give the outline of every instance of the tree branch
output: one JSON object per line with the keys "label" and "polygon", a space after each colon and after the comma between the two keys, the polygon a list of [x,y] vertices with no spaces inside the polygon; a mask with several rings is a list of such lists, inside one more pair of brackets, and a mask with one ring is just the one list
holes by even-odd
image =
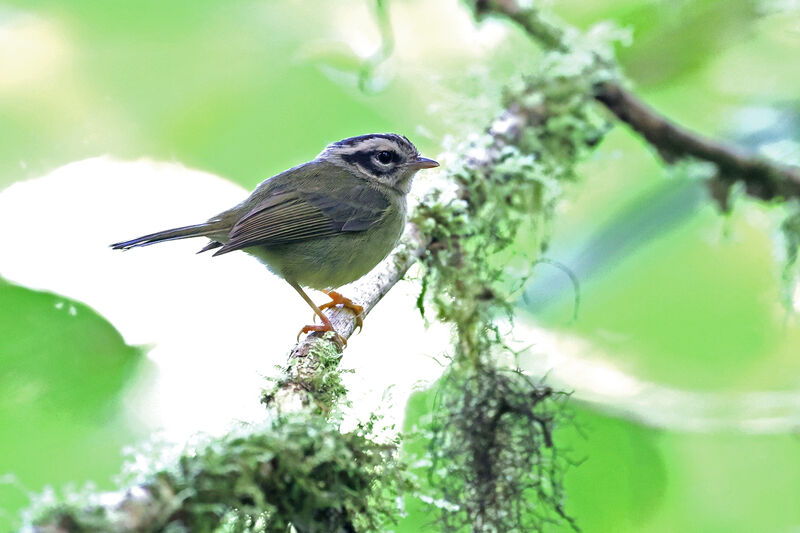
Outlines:
{"label": "tree branch", "polygon": [[[326,354],[341,354],[344,347],[335,335],[312,332],[298,342],[290,352],[286,372],[275,390],[271,391],[267,402],[273,405],[282,412],[293,412],[307,407],[315,403],[315,393],[320,368],[325,365]],[[430,242],[430,238],[422,233],[416,225],[408,223],[399,244],[392,253],[364,277],[342,289],[353,302],[363,307],[362,317],[366,317],[379,301],[402,279],[409,269],[422,255]],[[332,308],[324,311],[338,333],[347,340],[356,329],[356,317],[351,310],[343,308]],[[322,410],[329,410],[332,405],[321,405]]]}
{"label": "tree branch", "polygon": [[722,143],[688,130],[656,112],[632,93],[615,82],[598,84],[595,98],[604,105],[621,120],[629,125],[655,147],[664,161],[670,163],[689,156],[714,163],[719,169],[717,179],[728,184],[740,180],[744,183],[748,194],[765,200],[800,196],[800,168],[787,166],[766,159],[739,147]]}
{"label": "tree branch", "polygon": [[[622,121],[626,123],[656,149],[663,160],[669,164],[686,157],[692,157],[713,163],[717,166],[718,173],[715,179],[726,189],[735,181],[742,181],[748,194],[764,200],[783,198],[800,197],[800,168],[781,164],[767,159],[743,148],[719,142],[682,127],[657,112],[616,81],[604,81],[595,85],[593,97]],[[571,48],[571,41],[578,32],[562,23],[558,24],[548,19],[545,13],[534,7],[522,7],[517,0],[475,0],[474,7],[475,13],[480,16],[494,14],[501,15],[515,22],[532,38],[536,40],[546,48],[561,52],[568,52]],[[598,63],[603,60],[596,54],[595,59]]]}

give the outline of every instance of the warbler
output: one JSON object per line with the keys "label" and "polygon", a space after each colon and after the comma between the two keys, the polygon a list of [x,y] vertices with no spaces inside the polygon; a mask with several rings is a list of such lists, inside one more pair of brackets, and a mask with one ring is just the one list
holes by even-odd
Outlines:
{"label": "warbler", "polygon": [[[247,198],[237,205],[199,224],[170,229],[110,245],[115,249],[125,250],[171,240],[205,237],[211,241],[197,253],[214,250],[214,256],[240,250],[252,255],[292,286],[321,319],[322,325],[306,325],[299,333],[333,331],[333,326],[322,310],[339,304],[355,312],[360,326],[363,309],[334,290],[365,275],[395,247],[405,226],[407,211],[407,198],[414,175],[420,170],[440,166],[436,161],[420,156],[418,149],[404,136],[387,133],[356,136],[330,144],[313,160],[287,170],[261,182]],[[302,288],[309,287],[323,291],[332,299],[318,307]]]}

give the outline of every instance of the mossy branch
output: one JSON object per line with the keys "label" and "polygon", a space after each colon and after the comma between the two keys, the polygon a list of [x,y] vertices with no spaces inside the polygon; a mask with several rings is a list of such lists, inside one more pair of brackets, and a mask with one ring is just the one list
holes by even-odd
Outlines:
{"label": "mossy branch", "polygon": [[[337,368],[343,348],[335,336],[312,333],[301,340],[292,350],[283,373],[263,395],[262,400],[272,411],[274,419],[263,426],[244,428],[182,453],[165,467],[155,467],[126,489],[115,492],[79,495],[68,502],[43,502],[30,512],[28,532],[53,533],[95,531],[132,532],[165,530],[211,532],[227,520],[254,531],[285,532],[290,523],[302,533],[318,531],[351,531],[354,526],[374,532],[397,512],[396,496],[406,489],[407,480],[396,460],[396,446],[373,442],[370,423],[354,432],[343,433],[326,417],[345,393]],[[347,288],[348,294],[369,313],[423,253],[429,241],[414,225],[409,223],[398,247],[369,274]],[[350,337],[356,326],[355,316],[348,310],[336,308],[325,311],[342,337]]]}
{"label": "mossy branch", "polygon": [[398,514],[395,495],[408,489],[408,481],[396,462],[395,444],[377,444],[370,436],[371,428],[367,425],[345,434],[319,416],[299,415],[281,418],[258,427],[248,427],[208,441],[164,465],[142,473],[138,482],[119,492],[71,496],[70,501],[49,503],[31,511],[30,524],[24,531],[43,533],[94,532],[122,533],[167,531],[174,532],[256,531],[274,533],[285,533],[292,524],[296,531],[305,533],[361,530],[378,531]]}
{"label": "mossy branch", "polygon": [[[310,406],[326,414],[344,393],[336,369],[344,347],[336,336],[330,333],[313,332],[301,339],[290,352],[286,368],[272,387],[265,391],[261,401],[284,412],[296,411]],[[378,303],[405,275],[411,266],[421,257],[430,241],[430,237],[424,235],[414,223],[408,223],[398,245],[389,256],[364,277],[342,289],[353,302],[363,307],[362,317],[366,317]],[[332,308],[324,311],[338,333],[347,340],[354,332],[358,321],[352,311],[342,308]]]}
{"label": "mossy branch", "polygon": [[[692,131],[670,120],[647,105],[617,79],[599,80],[592,88],[592,96],[619,119],[627,124],[653,146],[664,162],[670,164],[685,158],[694,158],[713,163],[718,171],[714,179],[713,189],[725,205],[726,194],[719,194],[719,191],[727,191],[734,182],[741,181],[749,195],[765,200],[795,198],[800,197],[800,168],[781,164],[758,155],[740,147],[720,142]],[[553,20],[548,12],[536,7],[534,1],[530,7],[522,7],[517,0],[472,0],[471,4],[477,16],[500,15],[513,21],[546,49],[564,53],[574,49],[580,38],[580,33],[562,22]],[[613,61],[608,54],[596,53],[593,58],[598,64],[607,65]]]}

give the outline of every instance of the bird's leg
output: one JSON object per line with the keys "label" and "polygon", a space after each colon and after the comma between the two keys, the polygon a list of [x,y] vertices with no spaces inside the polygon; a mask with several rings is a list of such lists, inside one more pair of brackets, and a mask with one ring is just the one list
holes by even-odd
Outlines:
{"label": "bird's leg", "polygon": [[362,320],[363,307],[356,304],[336,291],[330,290],[323,290],[322,292],[329,296],[333,300],[319,306],[320,310],[334,307],[341,304],[343,307],[351,310],[356,316],[356,324],[360,332],[363,326],[363,318]]}
{"label": "bird's leg", "polygon": [[288,282],[312,308],[317,316],[319,316],[323,323],[322,325],[305,325],[298,334],[298,341],[301,334],[314,331],[323,332],[332,331],[342,343],[345,347],[347,344],[347,340],[341,335],[335,331],[331,322],[302,289],[296,282],[290,281]]}

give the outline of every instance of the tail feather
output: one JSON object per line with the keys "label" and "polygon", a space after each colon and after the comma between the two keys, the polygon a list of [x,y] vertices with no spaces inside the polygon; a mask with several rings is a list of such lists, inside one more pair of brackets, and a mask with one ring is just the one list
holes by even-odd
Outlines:
{"label": "tail feather", "polygon": [[145,246],[161,242],[188,238],[208,236],[219,231],[215,225],[210,223],[201,224],[176,228],[171,229],[154,233],[126,241],[115,243],[109,246],[114,249],[126,250],[131,248]]}
{"label": "tail feather", "polygon": [[197,252],[198,254],[223,246],[223,243],[212,240],[211,242],[210,242],[199,251]]}

